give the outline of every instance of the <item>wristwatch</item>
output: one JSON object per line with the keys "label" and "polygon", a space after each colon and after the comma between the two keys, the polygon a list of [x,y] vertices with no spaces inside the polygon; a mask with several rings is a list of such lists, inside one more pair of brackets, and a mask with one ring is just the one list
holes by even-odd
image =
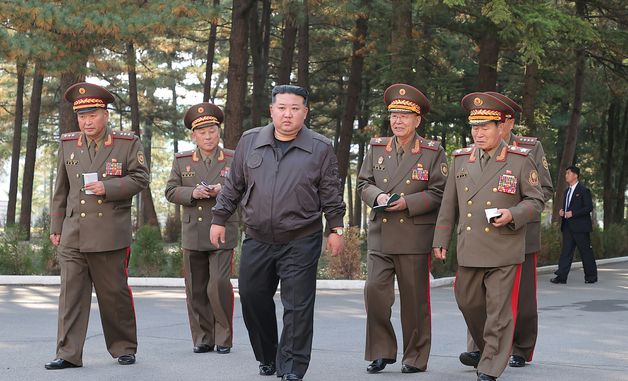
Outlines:
{"label": "wristwatch", "polygon": [[337,227],[339,228],[333,228],[331,229],[331,233],[334,233],[340,236],[343,236],[344,232],[344,229],[341,227]]}

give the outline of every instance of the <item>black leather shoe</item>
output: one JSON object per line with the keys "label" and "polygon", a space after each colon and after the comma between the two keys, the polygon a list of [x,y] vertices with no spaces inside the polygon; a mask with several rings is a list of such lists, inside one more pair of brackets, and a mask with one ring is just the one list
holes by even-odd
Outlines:
{"label": "black leather shoe", "polygon": [[550,282],[554,284],[565,284],[567,283],[566,280],[563,279],[557,276],[557,277],[550,279]]}
{"label": "black leather shoe", "polygon": [[367,372],[373,374],[373,373],[377,373],[381,371],[385,368],[387,364],[392,364],[396,362],[396,360],[392,359],[385,359],[381,358],[383,359],[378,359],[373,361],[367,368]]}
{"label": "black leather shoe", "polygon": [[595,279],[589,280],[585,280],[585,283],[588,284],[592,284],[597,282],[597,278]]}
{"label": "black leather shoe", "polygon": [[194,347],[193,349],[194,353],[203,353],[212,352],[214,349],[214,347],[207,344],[201,344],[199,345]]}
{"label": "black leather shoe", "polygon": [[480,361],[481,355],[482,354],[478,351],[473,351],[469,352],[462,352],[459,357],[460,362],[464,365],[469,366],[475,367],[476,369]]}
{"label": "black leather shoe", "polygon": [[282,381],[302,381],[302,378],[294,374],[290,373],[286,374],[284,374],[282,378]]}
{"label": "black leather shoe", "polygon": [[483,373],[482,372],[478,372],[478,374],[477,381],[495,381],[496,379],[497,378]]}
{"label": "black leather shoe", "polygon": [[230,353],[230,347],[222,346],[216,346],[216,352],[219,354],[226,354]]}
{"label": "black leather shoe", "polygon": [[135,354],[127,354],[119,357],[118,358],[118,363],[121,365],[131,365],[135,363],[136,361],[136,359]]}
{"label": "black leather shoe", "polygon": [[512,355],[510,358],[509,362],[509,366],[512,367],[524,367],[526,363],[526,361],[524,357],[517,355]]}
{"label": "black leather shoe", "polygon": [[276,367],[274,362],[269,362],[271,363],[263,364],[265,363],[260,363],[259,368],[259,374],[265,376],[270,376],[276,373]]}
{"label": "black leather shoe", "polygon": [[70,362],[60,358],[57,358],[52,361],[45,364],[45,368],[49,370],[58,370],[68,368],[74,368],[81,367],[80,365],[76,365]]}
{"label": "black leather shoe", "polygon": [[407,364],[403,364],[401,370],[402,373],[413,373],[422,372],[422,370],[418,368]]}

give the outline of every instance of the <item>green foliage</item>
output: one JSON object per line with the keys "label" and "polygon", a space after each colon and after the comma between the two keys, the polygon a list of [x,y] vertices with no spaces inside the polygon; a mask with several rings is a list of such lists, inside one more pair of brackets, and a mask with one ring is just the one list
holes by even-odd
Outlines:
{"label": "green foliage", "polygon": [[4,231],[0,236],[0,274],[16,275],[23,274],[30,274],[32,270],[32,265],[33,251],[29,242],[21,240],[24,234],[20,230],[18,225],[5,227]]}
{"label": "green foliage", "polygon": [[161,239],[159,230],[155,226],[146,225],[137,230],[135,239],[132,245],[130,265],[130,275],[135,276],[159,276],[162,268],[164,268],[167,262],[162,239]]}

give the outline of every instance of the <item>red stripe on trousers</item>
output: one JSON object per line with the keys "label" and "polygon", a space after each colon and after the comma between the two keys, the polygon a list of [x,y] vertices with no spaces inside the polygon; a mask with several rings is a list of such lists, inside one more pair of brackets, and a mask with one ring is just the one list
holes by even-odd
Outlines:
{"label": "red stripe on trousers", "polygon": [[[518,264],[517,267],[513,286],[512,291],[511,304],[513,319],[514,326],[516,327],[516,322],[518,310],[519,289],[520,287],[521,274],[522,264]],[[513,342],[514,340],[514,328],[513,330]]]}

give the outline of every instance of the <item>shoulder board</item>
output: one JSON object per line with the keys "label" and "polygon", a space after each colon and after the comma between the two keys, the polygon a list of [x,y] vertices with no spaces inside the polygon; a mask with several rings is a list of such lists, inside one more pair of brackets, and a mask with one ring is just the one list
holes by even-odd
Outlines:
{"label": "shoulder board", "polygon": [[193,155],[194,151],[192,150],[190,151],[184,151],[176,153],[175,152],[175,157],[178,158],[188,157]]}
{"label": "shoulder board", "polygon": [[390,140],[392,138],[388,137],[374,137],[376,138],[372,138],[370,142],[370,145],[375,146],[386,146]]}
{"label": "shoulder board", "polygon": [[111,135],[114,139],[118,139],[131,140],[135,139],[135,135],[133,131],[129,131],[111,130]]}
{"label": "shoulder board", "polygon": [[60,137],[62,141],[74,140],[78,140],[80,138],[81,134],[81,132],[68,132],[70,133],[65,133],[60,136],[62,137]]}
{"label": "shoulder board", "polygon": [[519,144],[527,145],[532,146],[536,145],[538,141],[538,138],[534,137],[515,136],[515,138],[514,140]]}
{"label": "shoulder board", "polygon": [[421,147],[424,148],[436,151],[438,150],[440,146],[440,142],[438,141],[430,140],[426,139],[422,139],[421,143]]}
{"label": "shoulder board", "polygon": [[227,156],[232,157],[234,156],[234,152],[236,151],[228,149],[223,149],[224,155]]}
{"label": "shoulder board", "polygon": [[508,152],[518,154],[524,156],[528,156],[528,155],[531,151],[531,149],[509,145],[508,148]]}
{"label": "shoulder board", "polygon": [[455,156],[469,155],[474,151],[474,147],[465,147],[467,148],[462,148],[454,150],[452,154]]}

